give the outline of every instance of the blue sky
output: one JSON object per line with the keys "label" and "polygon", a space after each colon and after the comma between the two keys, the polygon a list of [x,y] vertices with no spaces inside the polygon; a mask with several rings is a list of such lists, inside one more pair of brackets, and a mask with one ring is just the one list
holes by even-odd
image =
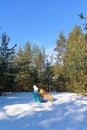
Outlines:
{"label": "blue sky", "polygon": [[73,28],[76,24],[81,25],[85,22],[83,20],[79,19],[79,17],[77,15],[82,12],[83,14],[87,16],[87,0],[0,0],[0,27],[2,28],[0,31],[0,36],[2,32],[6,32],[10,37],[11,38],[10,45],[12,46],[16,43],[19,48],[19,46],[20,44],[23,48],[25,44],[28,40],[31,44],[36,44],[40,47],[42,47],[44,46],[46,50],[51,51],[55,46],[56,48],[56,41],[61,30],[63,31],[65,36],[67,37],[69,33]]}

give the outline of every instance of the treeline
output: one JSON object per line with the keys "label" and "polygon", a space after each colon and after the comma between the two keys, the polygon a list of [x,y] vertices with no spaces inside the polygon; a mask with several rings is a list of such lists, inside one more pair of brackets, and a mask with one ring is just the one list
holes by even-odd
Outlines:
{"label": "treeline", "polygon": [[35,84],[39,86],[46,87],[44,88],[48,90],[47,91],[53,90],[54,77],[53,70],[53,66],[51,63],[48,59],[49,57],[46,55],[45,50],[44,48],[40,49],[36,44],[34,45],[33,45],[30,43],[29,42],[25,43],[25,47],[23,48],[21,48],[21,45],[18,49],[18,51],[14,51],[16,50],[16,44],[15,46],[9,49],[9,47],[8,47],[10,39],[6,33],[3,33],[1,38],[0,55],[0,89],[4,91],[32,91],[32,86]]}
{"label": "treeline", "polygon": [[59,36],[54,49],[55,54],[50,56],[46,54],[45,48],[39,48],[39,46],[35,44],[31,44],[30,42],[25,43],[24,49],[20,46],[17,51],[16,49],[16,45],[15,45],[11,48],[9,48],[9,43],[10,39],[8,35],[4,32],[1,37],[0,56],[0,88],[1,92],[4,91],[32,91],[32,86],[35,84],[40,87],[42,87],[47,91],[66,91],[80,93],[86,93],[87,91],[87,34],[82,32],[82,30],[80,26],[76,25],[73,29],[69,34],[67,39],[64,35],[63,32],[60,32]]}

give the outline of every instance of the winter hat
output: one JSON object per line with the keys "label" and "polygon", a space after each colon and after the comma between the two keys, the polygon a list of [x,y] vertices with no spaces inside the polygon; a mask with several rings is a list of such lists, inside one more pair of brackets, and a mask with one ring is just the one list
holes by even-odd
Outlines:
{"label": "winter hat", "polygon": [[38,91],[38,87],[35,85],[34,84],[33,88],[35,92]]}

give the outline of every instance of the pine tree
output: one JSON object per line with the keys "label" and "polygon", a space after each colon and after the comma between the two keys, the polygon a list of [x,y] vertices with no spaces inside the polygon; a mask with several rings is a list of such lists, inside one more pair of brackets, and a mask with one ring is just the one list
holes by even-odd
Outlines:
{"label": "pine tree", "polygon": [[75,26],[71,33],[69,35],[67,47],[65,59],[64,64],[66,76],[67,76],[68,80],[67,88],[69,91],[76,92],[81,93],[79,92],[84,92],[84,88],[85,86],[84,81],[84,77],[86,76],[84,72],[84,58],[86,54],[85,48],[87,48],[86,46],[87,46],[84,38],[84,34],[82,32],[81,27],[77,26]]}
{"label": "pine tree", "polygon": [[[59,91],[61,88],[61,91],[64,91],[65,87],[65,82],[64,77],[65,79],[64,74],[63,68],[64,66],[64,61],[67,44],[67,41],[62,31],[61,33],[60,31],[59,38],[56,42],[56,48],[53,50],[56,51],[56,61],[53,68],[54,70],[54,75],[55,83],[55,87],[56,91]],[[62,85],[60,85],[61,82]]]}
{"label": "pine tree", "polygon": [[54,78],[53,67],[50,62],[50,61],[47,60],[45,64],[45,68],[43,72],[43,83],[46,87],[48,92],[52,89],[51,88],[49,88],[53,86]]}
{"label": "pine tree", "polygon": [[31,51],[31,45],[29,42],[25,43],[24,50],[23,50],[20,45],[16,56],[15,63],[17,67],[18,71],[17,75],[16,76],[16,80],[18,88],[16,89],[23,91],[28,91],[29,89],[30,84],[31,86],[31,81],[33,80],[30,79],[31,69],[32,60]]}
{"label": "pine tree", "polygon": [[0,87],[3,89],[5,89],[5,91],[10,91],[8,89],[12,90],[11,89],[12,84],[13,85],[15,78],[15,68],[14,63],[15,49],[16,45],[13,45],[15,46],[9,49],[9,47],[8,47],[10,39],[6,33],[3,33],[1,37],[1,41],[0,52]]}
{"label": "pine tree", "polygon": [[64,56],[65,56],[66,46],[66,40],[64,34],[63,36],[63,32],[60,32],[59,37],[59,38],[56,43],[56,48],[53,50],[56,51],[56,60],[59,64],[63,64]]}

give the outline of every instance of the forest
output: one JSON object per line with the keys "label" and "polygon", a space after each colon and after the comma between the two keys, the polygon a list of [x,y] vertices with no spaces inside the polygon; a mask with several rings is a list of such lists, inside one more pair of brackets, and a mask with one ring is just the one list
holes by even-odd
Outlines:
{"label": "forest", "polygon": [[[16,49],[17,45],[14,44],[14,46],[10,48],[9,47],[10,38],[6,32],[2,33],[0,39],[1,43],[0,44],[0,95],[2,95],[4,91],[5,92],[30,92],[32,91],[32,87],[34,84],[45,89],[47,91],[55,91],[60,92],[65,91],[78,93],[85,94],[87,91],[87,32],[86,34],[87,27],[87,23],[84,24],[84,29],[80,26],[79,25],[75,25],[71,31],[70,33],[69,31],[68,37],[65,37],[63,32],[62,31],[60,32],[56,41],[54,50],[52,50],[56,53],[50,55],[46,54],[46,51],[44,47],[43,48],[39,48],[39,46],[35,44],[33,44],[28,41],[25,44],[24,48],[20,47],[19,45],[18,50]],[[82,19],[84,19],[85,18],[82,13],[78,16]]]}

